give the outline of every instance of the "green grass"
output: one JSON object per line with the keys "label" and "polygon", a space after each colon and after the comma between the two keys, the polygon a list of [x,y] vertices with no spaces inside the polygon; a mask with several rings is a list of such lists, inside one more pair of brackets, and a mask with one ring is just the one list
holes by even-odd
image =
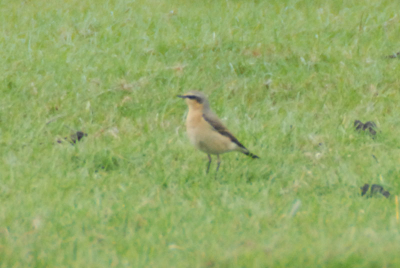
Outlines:
{"label": "green grass", "polygon": [[[384,57],[400,51],[400,2],[384,0],[348,1],[177,1],[106,1],[14,1],[4,0],[0,5],[0,267],[400,267],[400,224],[396,219],[395,197],[400,189],[399,60]],[[190,146],[185,131],[186,104],[177,96],[191,89],[203,90],[209,97],[212,107],[240,141],[261,159],[253,160],[237,153],[223,154],[221,168],[215,180],[215,161],[210,175],[205,174],[207,156]],[[379,183],[391,192],[392,197],[361,198],[359,187],[365,183]],[[353,121],[376,121],[380,131],[375,139],[354,130]],[[66,136],[78,129],[90,135],[76,146],[54,143],[58,138]],[[295,204],[300,205],[296,213],[291,212]]]}

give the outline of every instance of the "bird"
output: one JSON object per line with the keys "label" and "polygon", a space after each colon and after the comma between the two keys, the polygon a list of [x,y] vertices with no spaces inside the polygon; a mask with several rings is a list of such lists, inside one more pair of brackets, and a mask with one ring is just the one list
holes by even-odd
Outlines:
{"label": "bird", "polygon": [[220,154],[221,154],[233,151],[238,151],[254,159],[259,158],[258,156],[252,153],[228,130],[215,113],[211,110],[209,102],[206,95],[199,91],[192,90],[182,95],[176,95],[180,98],[185,99],[189,109],[186,121],[186,129],[189,140],[196,148],[208,155],[208,163],[206,172],[208,174],[212,160],[211,155],[217,155],[217,164],[216,175],[220,166]]}

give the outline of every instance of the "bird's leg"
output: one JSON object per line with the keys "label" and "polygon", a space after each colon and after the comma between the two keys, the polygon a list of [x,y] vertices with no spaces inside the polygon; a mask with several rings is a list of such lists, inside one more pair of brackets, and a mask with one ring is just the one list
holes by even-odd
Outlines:
{"label": "bird's leg", "polygon": [[215,175],[215,179],[217,179],[217,175],[220,165],[220,161],[221,163],[219,156],[219,154],[217,154],[217,167]]}
{"label": "bird's leg", "polygon": [[207,167],[206,174],[208,174],[212,159],[209,153],[208,156],[209,161]]}
{"label": "bird's leg", "polygon": [[217,167],[216,172],[218,172],[220,165],[221,161],[220,160],[219,154],[217,154]]}

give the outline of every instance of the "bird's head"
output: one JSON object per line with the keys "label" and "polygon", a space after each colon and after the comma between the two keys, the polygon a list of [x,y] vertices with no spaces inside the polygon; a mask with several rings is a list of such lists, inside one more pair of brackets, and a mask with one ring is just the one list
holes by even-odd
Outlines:
{"label": "bird's head", "polygon": [[202,92],[196,91],[189,91],[183,95],[180,95],[176,96],[185,99],[188,106],[192,109],[199,109],[208,108],[209,106],[207,98]]}

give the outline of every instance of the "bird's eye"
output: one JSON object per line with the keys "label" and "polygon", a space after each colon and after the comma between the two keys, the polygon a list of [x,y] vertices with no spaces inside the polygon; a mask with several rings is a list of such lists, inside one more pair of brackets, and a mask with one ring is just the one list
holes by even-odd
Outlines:
{"label": "bird's eye", "polygon": [[186,97],[193,100],[196,99],[196,96],[190,95],[188,96]]}

